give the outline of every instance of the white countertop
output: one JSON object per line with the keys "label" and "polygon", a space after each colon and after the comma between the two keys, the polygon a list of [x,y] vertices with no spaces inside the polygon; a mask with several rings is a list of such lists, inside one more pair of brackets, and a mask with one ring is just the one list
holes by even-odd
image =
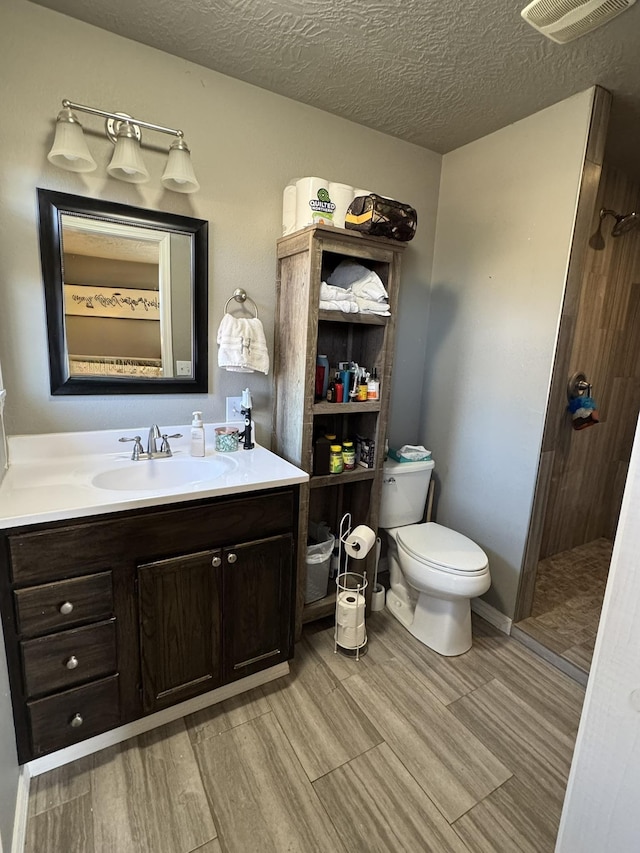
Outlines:
{"label": "white countertop", "polygon": [[126,473],[130,466],[170,466],[174,460],[190,460],[190,426],[161,426],[161,433],[182,433],[182,437],[170,440],[173,454],[172,458],[131,461],[132,444],[119,444],[118,439],[123,436],[141,435],[145,450],[149,427],[143,428],[8,437],[10,465],[0,486],[0,529],[36,523],[61,520],[221,496],[242,494],[263,489],[283,487],[308,481],[308,474],[257,444],[254,449],[225,453],[216,453],[214,428],[225,424],[205,424],[206,454],[203,465],[224,458],[230,469],[214,479],[202,479],[162,489],[126,490],[109,490],[93,485],[92,479],[103,472],[121,469]]}

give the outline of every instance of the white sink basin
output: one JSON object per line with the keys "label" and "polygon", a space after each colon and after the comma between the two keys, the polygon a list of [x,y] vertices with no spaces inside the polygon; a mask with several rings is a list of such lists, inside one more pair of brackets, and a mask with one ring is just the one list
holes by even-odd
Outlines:
{"label": "white sink basin", "polygon": [[138,461],[129,461],[99,473],[91,481],[93,486],[107,490],[124,490],[128,491],[145,490],[157,490],[195,485],[214,480],[236,468],[238,463],[232,459],[220,456],[198,459],[177,459],[173,457]]}

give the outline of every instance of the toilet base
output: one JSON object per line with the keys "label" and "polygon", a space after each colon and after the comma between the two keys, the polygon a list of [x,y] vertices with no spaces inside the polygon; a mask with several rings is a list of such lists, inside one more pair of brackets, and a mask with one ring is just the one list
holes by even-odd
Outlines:
{"label": "toilet base", "polygon": [[470,600],[465,598],[459,599],[442,599],[420,592],[415,609],[403,601],[390,589],[387,594],[387,608],[413,636],[425,645],[443,656],[455,656],[463,654],[472,647],[472,638]]}

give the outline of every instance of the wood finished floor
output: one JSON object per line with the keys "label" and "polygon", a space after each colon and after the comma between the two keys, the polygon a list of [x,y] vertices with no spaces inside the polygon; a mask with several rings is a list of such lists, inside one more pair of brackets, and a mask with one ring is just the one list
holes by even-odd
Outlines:
{"label": "wood finished floor", "polygon": [[589,673],[612,552],[612,542],[604,537],[544,559],[538,565],[532,612],[530,617],[518,623],[517,627],[558,655],[576,666],[584,672]]}
{"label": "wood finished floor", "polygon": [[332,627],[325,622],[306,626],[288,677],[31,780],[26,853],[276,853],[426,851],[437,853],[552,853],[584,694],[580,686],[512,639],[475,619],[473,649],[458,658],[442,658],[422,645],[384,611],[368,619],[369,652],[358,662],[333,653]]}

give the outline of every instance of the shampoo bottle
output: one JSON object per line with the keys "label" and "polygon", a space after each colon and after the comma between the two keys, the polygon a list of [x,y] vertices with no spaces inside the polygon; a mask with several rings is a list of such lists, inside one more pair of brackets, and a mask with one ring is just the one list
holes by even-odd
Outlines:
{"label": "shampoo bottle", "polygon": [[194,457],[205,457],[205,448],[204,427],[202,419],[202,412],[198,411],[193,412],[193,418],[191,428],[190,454]]}

